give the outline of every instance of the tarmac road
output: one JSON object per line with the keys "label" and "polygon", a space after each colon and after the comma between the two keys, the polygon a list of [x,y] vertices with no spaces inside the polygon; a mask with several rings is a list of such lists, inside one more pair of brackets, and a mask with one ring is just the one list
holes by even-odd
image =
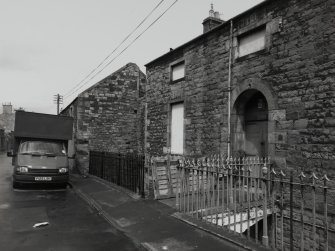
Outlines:
{"label": "tarmac road", "polygon": [[[95,211],[83,201],[69,188],[61,190],[49,186],[35,187],[30,186],[23,189],[17,190],[12,190],[11,177],[12,170],[11,159],[1,153],[0,158],[0,250],[7,251],[13,250],[38,251],[74,251],[78,250],[82,251],[91,250],[140,250],[128,238],[113,228]],[[32,227],[37,223],[48,222],[48,225],[36,228]]]}

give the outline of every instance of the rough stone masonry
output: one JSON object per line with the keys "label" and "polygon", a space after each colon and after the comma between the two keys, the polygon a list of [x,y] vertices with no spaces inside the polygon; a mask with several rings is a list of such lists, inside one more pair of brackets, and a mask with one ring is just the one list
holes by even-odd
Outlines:
{"label": "rough stone masonry", "polygon": [[[268,0],[210,30],[147,64],[147,113],[146,152],[152,156],[164,156],[171,145],[171,105],[181,101],[184,105],[184,156],[204,156],[212,154],[226,154],[229,146],[232,155],[245,154],[250,150],[248,144],[257,142],[257,137],[265,137],[259,147],[265,156],[270,156],[275,167],[286,170],[290,169],[297,173],[303,171],[309,175],[314,171],[319,178],[326,173],[331,180],[335,179],[335,23],[335,0]],[[252,41],[255,34],[264,34],[264,44],[262,48],[246,55],[240,56],[243,44]],[[171,77],[174,65],[183,61],[185,77],[177,81],[172,81]],[[334,195],[330,196],[329,204],[330,224],[335,227]],[[323,240],[323,231],[318,228],[317,239],[320,244]],[[263,129],[265,135],[258,135],[253,125]],[[266,111],[265,117],[259,118],[265,114],[257,113],[257,107]],[[329,237],[330,247],[335,248],[334,238]],[[316,206],[318,213],[322,214],[322,204]],[[312,238],[311,230],[306,238]],[[306,222],[311,216],[306,213]]]}
{"label": "rough stone masonry", "polygon": [[[169,147],[170,105],[176,102],[183,102],[185,111],[184,120],[184,155],[197,156],[227,152],[228,140],[231,140],[232,154],[237,152],[235,139],[237,134],[234,130],[237,126],[240,113],[239,106],[245,105],[243,99],[249,99],[248,90],[261,93],[266,99],[268,111],[267,118],[267,153],[280,168],[294,164],[295,168],[327,172],[329,176],[335,177],[335,43],[335,29],[334,18],[335,2],[331,0],[285,0],[283,1],[267,1],[232,19],[233,27],[233,36],[231,74],[231,90],[228,90],[230,39],[230,20],[147,64],[147,101],[148,105],[146,149],[149,154],[155,156],[164,155],[164,148]],[[242,36],[261,28],[265,28],[265,44],[263,49],[242,57],[238,57],[239,41]],[[181,81],[171,82],[171,65],[177,60],[183,60],[185,65],[185,76]],[[228,109],[229,105],[231,110],[231,133],[236,135],[228,135]],[[231,91],[231,104],[228,104],[228,91]]]}
{"label": "rough stone masonry", "polygon": [[80,172],[86,174],[89,166],[89,151],[112,152],[124,153],[129,152],[143,154],[144,130],[144,109],[142,100],[144,97],[144,86],[146,79],[144,75],[136,64],[132,63],[128,64],[105,78],[83,92],[66,108],[61,112],[74,117],[74,139],[71,143],[76,156],[76,166]]}

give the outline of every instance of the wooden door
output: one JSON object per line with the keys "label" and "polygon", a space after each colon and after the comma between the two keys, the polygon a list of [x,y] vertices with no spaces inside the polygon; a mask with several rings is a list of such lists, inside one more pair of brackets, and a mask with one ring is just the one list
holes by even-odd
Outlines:
{"label": "wooden door", "polygon": [[267,153],[267,121],[255,121],[253,122],[247,122],[246,125],[246,155],[251,156],[262,157],[266,157]]}
{"label": "wooden door", "polygon": [[[267,121],[255,121],[253,122],[247,122],[246,125],[246,143],[245,141],[246,147],[246,155],[248,156],[261,157],[261,158],[266,157],[267,153],[267,125],[268,125]],[[255,169],[251,170],[251,177],[261,177],[261,170],[259,165],[256,169],[255,165]]]}

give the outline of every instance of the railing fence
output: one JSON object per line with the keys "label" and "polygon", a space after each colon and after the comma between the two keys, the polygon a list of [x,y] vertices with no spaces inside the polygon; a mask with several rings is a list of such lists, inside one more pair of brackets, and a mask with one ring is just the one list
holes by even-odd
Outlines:
{"label": "railing fence", "polygon": [[325,175],[319,179],[314,172],[308,176],[301,171],[297,176],[292,171],[276,170],[271,167],[270,158],[245,158],[237,159],[214,156],[214,157],[189,160],[180,160],[177,169],[177,183],[176,206],[178,210],[198,219],[225,229],[261,243],[265,246],[281,250],[330,250],[335,246],[334,242],[329,242],[331,234],[335,239],[335,229],[329,227],[329,222],[334,222],[335,217],[334,212],[329,214],[328,207],[335,207],[329,203],[329,197],[334,198],[334,190],[328,186],[329,178]]}
{"label": "railing fence", "polygon": [[104,152],[90,151],[89,170],[90,174],[101,178],[122,187],[137,193],[143,197],[144,197],[144,160],[144,156],[132,154],[124,154],[118,153]]}

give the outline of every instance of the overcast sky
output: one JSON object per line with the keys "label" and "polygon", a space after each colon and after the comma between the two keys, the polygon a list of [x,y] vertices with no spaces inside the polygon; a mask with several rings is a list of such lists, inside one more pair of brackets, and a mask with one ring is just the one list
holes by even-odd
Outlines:
{"label": "overcast sky", "polygon": [[[15,109],[21,107],[28,111],[56,114],[56,106],[53,102],[53,96],[58,93],[64,96],[63,108],[72,101],[79,93],[129,62],[134,62],[145,72],[145,64],[167,52],[172,48],[178,47],[202,33],[202,22],[208,15],[210,4],[214,3],[214,9],[222,14],[222,19],[226,20],[263,1],[261,0],[178,0],[168,11],[125,51],[118,58],[113,59],[176,0],[165,0],[146,21],[108,60],[115,60],[104,70],[88,82],[82,81],[104,58],[110,54],[131,31],[138,25],[161,0],[0,0],[0,103],[6,103],[11,102]],[[82,87],[73,90],[75,86]]]}

